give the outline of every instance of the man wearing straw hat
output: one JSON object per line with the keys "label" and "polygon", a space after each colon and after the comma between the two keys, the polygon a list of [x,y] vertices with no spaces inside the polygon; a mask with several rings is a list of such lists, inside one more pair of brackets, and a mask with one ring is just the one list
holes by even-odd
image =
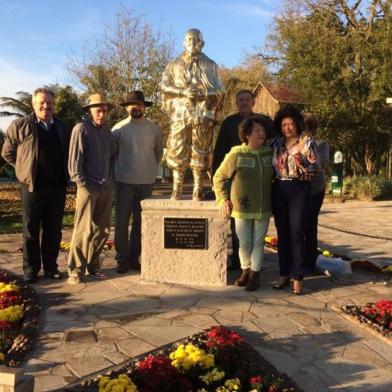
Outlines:
{"label": "man wearing straw hat", "polygon": [[114,106],[99,94],[94,94],[89,96],[87,103],[84,107],[88,112],[86,119],[74,127],[71,137],[68,167],[71,179],[76,183],[77,187],[74,227],[68,261],[68,283],[77,284],[82,282],[86,271],[93,279],[104,279],[105,275],[100,269],[99,256],[109,236],[113,195],[112,160],[114,147],[112,134],[107,122],[108,111]]}
{"label": "man wearing straw hat", "polygon": [[[125,107],[129,116],[114,126],[113,133],[117,151],[115,169],[116,174],[115,221],[115,242],[117,266],[117,273],[125,273],[129,268],[140,270],[139,258],[141,253],[141,201],[151,195],[157,172],[157,167],[162,157],[163,150],[161,129],[144,115],[146,107],[150,107],[153,103],[145,100],[143,92],[135,90],[129,93],[121,105]],[[132,216],[132,228],[130,234],[128,228]]]}

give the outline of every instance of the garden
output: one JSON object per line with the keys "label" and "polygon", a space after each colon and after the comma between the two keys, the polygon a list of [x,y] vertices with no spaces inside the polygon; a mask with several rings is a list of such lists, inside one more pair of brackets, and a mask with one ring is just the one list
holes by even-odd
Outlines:
{"label": "garden", "polygon": [[4,270],[0,270],[0,365],[4,365],[13,367],[19,365],[24,359],[27,352],[33,348],[35,339],[38,335],[38,325],[40,310],[37,297],[32,288],[24,283],[14,275]]}
{"label": "garden", "polygon": [[133,360],[105,372],[95,377],[89,378],[63,389],[64,392],[124,392],[129,391],[152,392],[156,391],[165,392],[226,392],[231,391],[272,392],[301,391],[286,375],[280,373],[267,362],[236,332],[221,326],[216,326],[190,337],[180,342],[146,356],[137,361]]}
{"label": "garden", "polygon": [[364,326],[372,329],[382,336],[388,338],[387,341],[392,344],[392,300],[382,300],[374,303],[369,303],[364,306],[348,305],[342,307],[342,310],[347,314],[351,316]]}

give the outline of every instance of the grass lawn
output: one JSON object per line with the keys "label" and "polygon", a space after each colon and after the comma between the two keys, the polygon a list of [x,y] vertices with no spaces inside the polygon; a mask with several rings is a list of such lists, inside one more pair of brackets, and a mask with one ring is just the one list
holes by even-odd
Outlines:
{"label": "grass lawn", "polygon": [[[21,201],[7,200],[1,200],[0,205],[0,234],[13,233],[17,233],[22,231],[22,224],[21,205]],[[74,210],[66,210],[64,216],[63,223],[63,227],[72,227],[74,220]],[[112,225],[114,222],[114,207],[112,210]]]}

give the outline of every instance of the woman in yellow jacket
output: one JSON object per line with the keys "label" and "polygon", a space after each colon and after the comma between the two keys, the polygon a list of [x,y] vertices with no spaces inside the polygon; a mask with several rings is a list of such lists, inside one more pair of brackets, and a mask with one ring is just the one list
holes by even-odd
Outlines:
{"label": "woman in yellow jacket", "polygon": [[[242,272],[240,276],[234,283],[239,286],[245,286],[246,290],[253,291],[259,287],[259,275],[263,260],[264,250],[264,238],[267,232],[270,218],[272,214],[271,209],[271,186],[273,174],[272,161],[272,149],[266,145],[268,124],[262,117],[252,116],[243,120],[239,126],[239,137],[243,144],[232,148],[216,172],[213,180],[217,201],[221,212],[226,216],[231,216],[235,218],[236,233],[239,239],[239,254]],[[230,196],[228,190],[228,181],[231,181]]]}

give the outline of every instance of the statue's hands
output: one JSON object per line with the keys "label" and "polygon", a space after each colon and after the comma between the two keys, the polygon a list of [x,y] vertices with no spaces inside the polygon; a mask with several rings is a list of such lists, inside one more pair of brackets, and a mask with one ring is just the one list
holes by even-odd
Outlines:
{"label": "statue's hands", "polygon": [[197,99],[204,98],[204,90],[199,88],[195,86],[190,86],[182,90],[182,95],[190,99]]}
{"label": "statue's hands", "polygon": [[215,125],[215,121],[212,119],[208,117],[203,117],[202,122],[202,124],[201,124],[206,131],[208,131]]}
{"label": "statue's hands", "polygon": [[231,214],[233,206],[231,201],[229,200],[227,200],[220,204],[219,209],[220,213],[225,217],[227,217],[227,218],[231,216]]}

